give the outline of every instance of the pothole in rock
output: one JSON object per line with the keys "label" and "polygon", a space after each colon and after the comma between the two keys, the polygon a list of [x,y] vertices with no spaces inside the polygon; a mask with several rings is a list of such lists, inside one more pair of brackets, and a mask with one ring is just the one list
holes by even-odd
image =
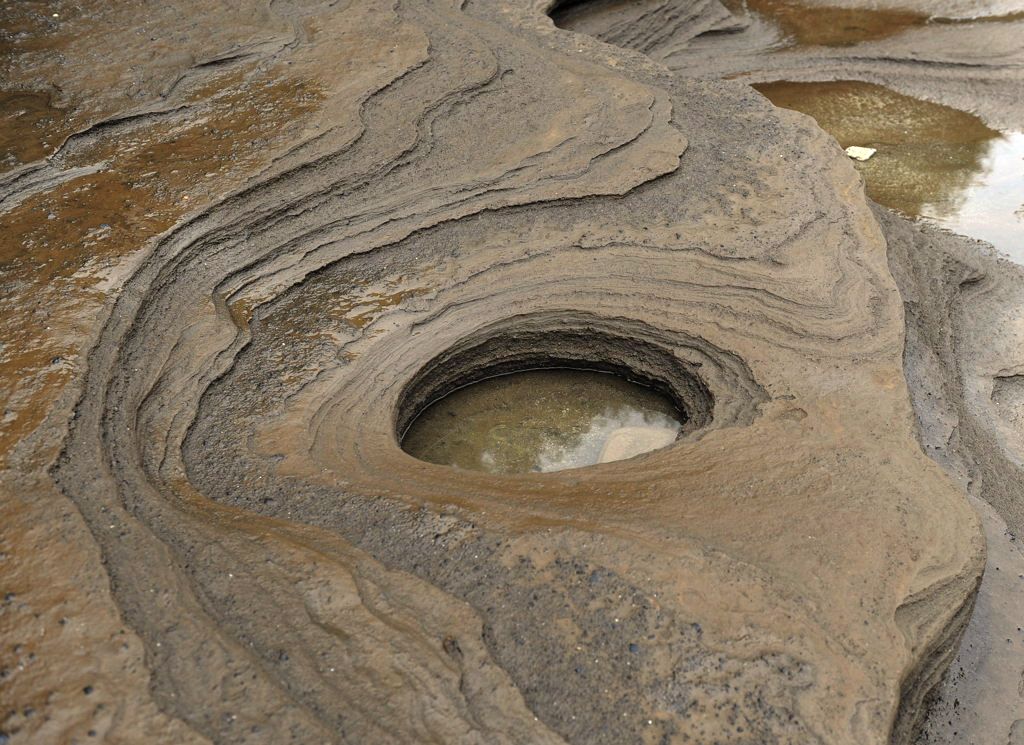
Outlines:
{"label": "pothole in rock", "polygon": [[414,457],[437,464],[496,473],[551,472],[626,459],[667,446],[676,440],[687,418],[666,395],[614,374],[598,371],[561,368],[522,371],[489,378],[456,390],[425,408],[412,423],[402,440],[402,448]]}
{"label": "pothole in rock", "polygon": [[910,97],[878,85],[855,81],[817,82],[776,81],[753,86],[776,105],[810,115],[845,148],[852,145],[873,148],[878,152],[867,161],[856,164],[865,179],[866,191],[873,200],[912,218],[921,218],[962,235],[986,241],[1018,262],[1024,262],[1024,169],[1020,168],[1024,152],[1024,133],[1010,132],[1002,133],[985,125],[978,117],[950,107]]}
{"label": "pothole in rock", "polygon": [[556,2],[547,13],[557,27],[582,33],[594,33],[588,26],[594,23],[600,24],[603,15],[618,21],[620,14],[629,14],[630,20],[641,17],[649,9],[644,6],[651,4],[632,0],[563,0]]}

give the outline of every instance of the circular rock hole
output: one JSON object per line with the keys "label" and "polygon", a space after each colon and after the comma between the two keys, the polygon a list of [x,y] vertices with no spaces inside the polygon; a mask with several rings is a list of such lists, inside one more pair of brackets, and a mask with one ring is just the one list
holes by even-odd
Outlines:
{"label": "circular rock hole", "polygon": [[498,473],[549,472],[620,460],[664,447],[675,441],[686,419],[667,396],[612,374],[588,370],[542,369],[497,376],[461,388],[428,406],[413,422],[401,442],[404,450],[419,459],[439,464]]}
{"label": "circular rock hole", "polygon": [[500,333],[483,341],[465,341],[429,363],[406,388],[398,409],[396,428],[402,449],[420,460],[459,468],[497,473],[551,472],[625,459],[668,446],[680,436],[703,426],[711,419],[712,395],[693,371],[666,349],[644,340],[593,331],[535,329],[516,333]]}

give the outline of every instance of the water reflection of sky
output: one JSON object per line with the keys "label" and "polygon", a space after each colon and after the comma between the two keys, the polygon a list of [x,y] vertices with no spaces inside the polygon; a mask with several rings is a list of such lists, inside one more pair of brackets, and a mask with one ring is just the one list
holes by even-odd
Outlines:
{"label": "water reflection of sky", "polygon": [[882,86],[856,81],[800,82],[777,81],[754,86],[777,105],[809,114],[844,147],[855,145],[875,148],[878,153],[868,161],[854,164],[863,176],[868,197],[911,218],[919,218],[962,235],[989,242],[1009,257],[1024,264],[1024,244],[1020,238],[1024,228],[1024,134],[1018,132],[1002,133],[985,125],[977,116],[950,107],[901,94]]}
{"label": "water reflection of sky", "polygon": [[[632,432],[645,431],[656,440],[662,442],[672,442],[680,429],[680,423],[662,413],[647,411],[629,406],[624,406],[616,410],[609,409],[593,418],[587,430],[579,435],[575,441],[567,444],[554,437],[544,441],[536,459],[536,471],[549,472],[592,465],[603,461],[602,454],[606,444],[613,435],[629,428]],[[663,433],[664,437],[659,438],[658,433]]]}
{"label": "water reflection of sky", "polygon": [[529,371],[488,379],[456,391],[428,407],[415,420],[402,440],[402,448],[416,457],[432,463],[495,473],[551,472],[627,458],[665,446],[674,441],[682,425],[674,404],[657,392],[614,375],[584,370],[553,369]]}
{"label": "water reflection of sky", "polygon": [[1019,263],[1024,263],[1024,133],[1013,132],[989,141],[986,153],[979,164],[979,169],[953,200],[923,203],[920,212],[922,217],[946,229],[991,243],[999,250]]}

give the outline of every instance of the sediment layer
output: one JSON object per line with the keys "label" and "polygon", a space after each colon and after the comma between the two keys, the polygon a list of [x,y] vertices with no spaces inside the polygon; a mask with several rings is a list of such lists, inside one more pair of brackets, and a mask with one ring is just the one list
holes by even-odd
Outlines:
{"label": "sediment layer", "polygon": [[[168,220],[124,243],[106,305],[98,306],[62,396],[8,453],[6,506],[32,529],[3,539],[15,584],[4,635],[35,656],[4,681],[19,709],[2,727],[25,742],[91,731],[114,742],[149,734],[169,742],[565,742],[882,743],[906,740],[965,623],[985,560],[979,524],[960,487],[922,452],[904,373],[904,304],[888,264],[886,240],[851,163],[810,119],[776,109],[742,82],[687,79],[642,54],[553,27],[544,2],[284,4],[250,9],[245,41],[160,22],[159,33],[201,37],[201,50],[100,113],[59,101],[82,120],[49,160],[16,165],[4,181],[15,216],[33,226],[49,224],[31,200],[106,166],[86,156],[95,141],[112,150],[150,126],[185,127],[229,90],[234,114],[271,118],[244,165],[152,189]],[[509,477],[457,471],[414,460],[398,447],[398,433],[418,408],[449,388],[498,369],[575,360],[662,385],[689,412],[692,429],[673,446],[638,458],[574,471]],[[85,580],[46,595],[37,580],[80,564]],[[66,672],[65,656],[91,634],[87,674]],[[130,24],[102,42],[127,61]],[[169,156],[157,154],[118,173],[130,179]],[[279,109],[298,86],[312,92],[299,108]],[[46,720],[23,712],[60,706],[63,714]]]}

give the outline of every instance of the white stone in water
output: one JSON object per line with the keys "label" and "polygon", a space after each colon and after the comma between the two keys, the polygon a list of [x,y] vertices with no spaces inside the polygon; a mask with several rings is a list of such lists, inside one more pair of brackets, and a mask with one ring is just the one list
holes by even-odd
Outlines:
{"label": "white stone in water", "polygon": [[872,148],[857,146],[850,146],[845,149],[845,153],[851,158],[861,162],[866,161],[876,154],[877,150]]}
{"label": "white stone in water", "polygon": [[598,463],[606,463],[626,459],[667,446],[675,440],[677,435],[677,430],[662,427],[644,426],[628,426],[617,429],[610,433],[600,453]]}

